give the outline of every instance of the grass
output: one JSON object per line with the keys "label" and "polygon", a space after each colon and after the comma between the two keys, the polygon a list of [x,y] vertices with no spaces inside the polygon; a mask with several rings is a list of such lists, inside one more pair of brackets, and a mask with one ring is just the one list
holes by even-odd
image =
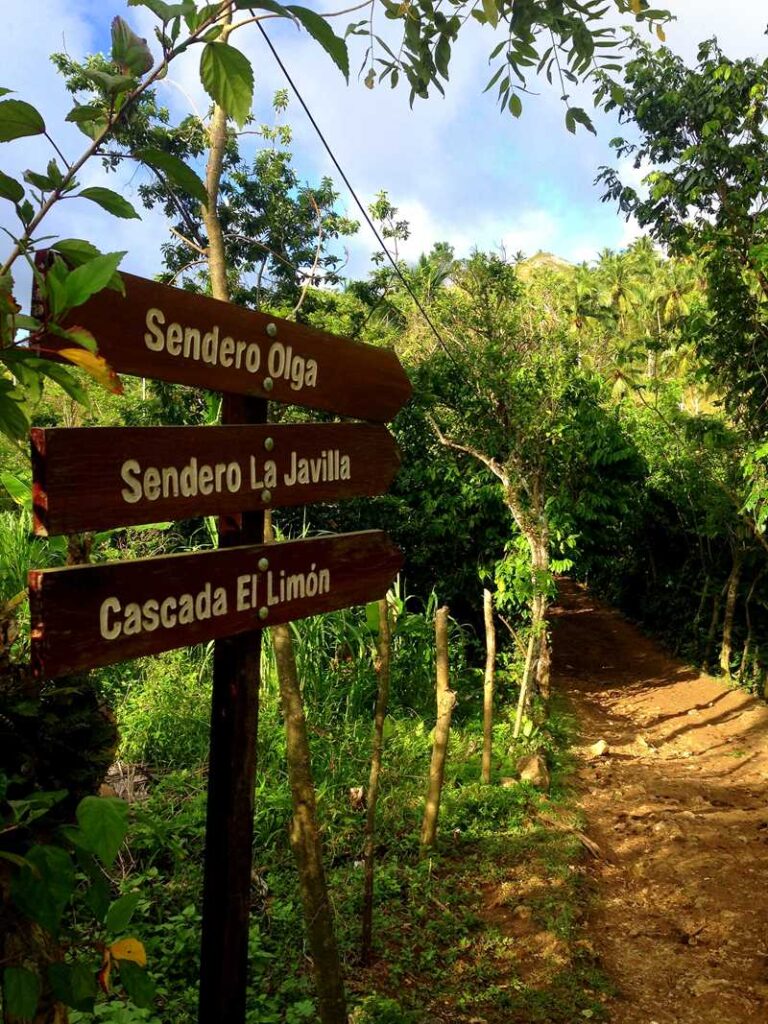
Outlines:
{"label": "grass", "polygon": [[[416,1024],[460,1022],[569,1024],[583,1019],[602,1020],[605,984],[581,935],[581,921],[588,898],[580,844],[566,828],[553,828],[542,816],[575,824],[569,811],[567,738],[570,726],[558,711],[536,737],[546,752],[554,775],[550,797],[526,785],[485,787],[479,784],[481,734],[476,716],[466,718],[452,732],[437,851],[419,861],[417,843],[431,739],[428,728],[415,715],[390,718],[380,803],[374,925],[375,957],[369,968],[360,966],[358,949],[362,890],[361,862],[363,813],[351,808],[347,790],[366,781],[371,726],[367,721],[310,719],[310,727],[329,882],[355,1024]],[[178,1024],[195,1022],[201,875],[205,805],[205,772],[186,768],[163,776],[145,803],[137,806],[124,869],[123,888],[139,887],[143,899],[135,921],[160,991],[159,1011],[125,1019]],[[316,1022],[295,872],[285,833],[290,811],[280,720],[274,705],[266,707],[261,726],[263,748],[257,785],[248,1024]],[[495,781],[512,773],[515,754],[506,754],[511,738],[507,723],[496,725]]]}

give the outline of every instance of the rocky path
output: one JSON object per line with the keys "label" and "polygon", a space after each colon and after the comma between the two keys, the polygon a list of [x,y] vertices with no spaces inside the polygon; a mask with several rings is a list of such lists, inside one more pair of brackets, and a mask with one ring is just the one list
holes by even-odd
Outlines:
{"label": "rocky path", "polygon": [[[675,660],[618,615],[566,580],[552,618],[556,688],[567,696],[578,719],[583,742],[578,779],[588,835],[598,843],[602,855],[592,863],[595,897],[588,938],[620,993],[609,1005],[613,1024],[768,1024],[768,706]],[[602,738],[610,748],[604,756],[592,756],[589,747]]]}

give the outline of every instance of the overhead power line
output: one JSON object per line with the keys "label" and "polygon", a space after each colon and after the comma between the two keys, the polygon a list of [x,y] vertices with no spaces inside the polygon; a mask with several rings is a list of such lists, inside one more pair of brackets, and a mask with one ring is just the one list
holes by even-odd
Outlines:
{"label": "overhead power line", "polygon": [[258,27],[274,58],[298,100],[350,194],[354,200],[364,219],[406,290],[440,345],[451,356],[450,352],[443,338],[396,261],[388,249],[369,213],[359,198],[303,97],[262,24],[257,22]]}

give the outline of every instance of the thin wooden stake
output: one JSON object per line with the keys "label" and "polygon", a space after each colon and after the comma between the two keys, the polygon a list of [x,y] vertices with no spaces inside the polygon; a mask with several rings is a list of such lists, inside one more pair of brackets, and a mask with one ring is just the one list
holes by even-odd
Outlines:
{"label": "thin wooden stake", "polygon": [[385,598],[378,602],[378,628],[376,669],[379,681],[374,721],[374,735],[368,791],[364,849],[364,892],[362,930],[361,959],[365,966],[370,962],[372,950],[373,891],[374,873],[375,821],[384,738],[384,726],[389,698],[391,657],[391,635],[388,604]]}
{"label": "thin wooden stake", "polygon": [[437,827],[452,713],[456,700],[456,695],[450,690],[449,669],[448,621],[449,608],[445,606],[437,611],[435,621],[436,639],[437,697],[437,717],[430,769],[429,782],[420,840],[422,857],[436,843]]}
{"label": "thin wooden stake", "polygon": [[483,724],[483,743],[481,781],[486,784],[490,784],[491,778],[493,703],[495,676],[496,650],[496,634],[493,613],[493,598],[491,592],[485,588],[483,593],[484,601],[484,615],[486,646],[486,661],[484,681]]}

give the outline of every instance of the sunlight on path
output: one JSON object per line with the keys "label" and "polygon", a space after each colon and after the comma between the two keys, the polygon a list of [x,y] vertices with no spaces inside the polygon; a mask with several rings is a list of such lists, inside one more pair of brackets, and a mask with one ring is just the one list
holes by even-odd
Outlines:
{"label": "sunlight on path", "polygon": [[[583,746],[577,780],[589,835],[599,844],[603,856],[592,863],[595,898],[588,928],[589,941],[621,993],[610,1005],[611,1024],[764,1024],[768,1019],[768,807],[766,802],[768,706],[674,659],[617,614],[568,580],[561,582],[561,603],[552,616],[555,687],[568,698],[579,721]],[[601,738],[610,745],[607,756],[590,756],[589,747]]]}

